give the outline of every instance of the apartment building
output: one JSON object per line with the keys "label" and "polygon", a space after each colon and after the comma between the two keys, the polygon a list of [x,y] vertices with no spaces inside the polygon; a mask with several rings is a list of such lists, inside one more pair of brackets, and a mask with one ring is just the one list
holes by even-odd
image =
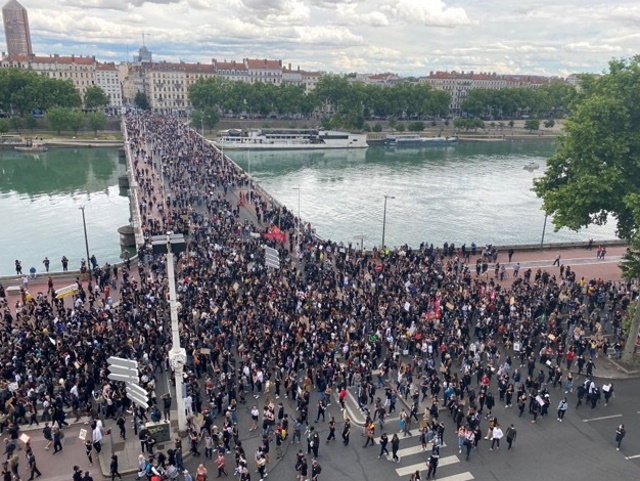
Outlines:
{"label": "apartment building", "polygon": [[110,63],[96,63],[95,80],[95,85],[101,88],[109,98],[110,102],[107,108],[105,109],[107,114],[114,115],[120,115],[123,105],[123,99],[122,86],[120,80],[118,67],[112,62]]}

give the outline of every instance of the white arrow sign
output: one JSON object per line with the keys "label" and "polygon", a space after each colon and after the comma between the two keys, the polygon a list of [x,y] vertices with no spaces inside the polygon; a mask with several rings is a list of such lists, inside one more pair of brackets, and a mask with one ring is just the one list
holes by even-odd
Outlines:
{"label": "white arrow sign", "polygon": [[114,366],[125,367],[131,369],[138,370],[138,361],[132,360],[112,356],[107,359],[110,366]]}
{"label": "white arrow sign", "polygon": [[137,373],[134,375],[136,376],[117,374],[112,373],[107,376],[109,380],[116,381],[118,381],[128,383],[136,383],[139,381]]}
{"label": "white arrow sign", "polygon": [[138,386],[130,384],[126,384],[126,389],[127,397],[137,405],[146,409],[148,408],[148,403],[147,405],[148,397],[146,391]]}

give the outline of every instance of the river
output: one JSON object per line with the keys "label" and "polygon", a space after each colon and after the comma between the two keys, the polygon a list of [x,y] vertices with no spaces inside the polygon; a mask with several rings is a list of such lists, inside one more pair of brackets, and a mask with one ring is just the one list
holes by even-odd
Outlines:
{"label": "river", "polygon": [[[462,142],[456,146],[395,149],[375,144],[365,150],[288,151],[268,152],[227,150],[226,154],[252,175],[260,185],[297,214],[299,205],[301,218],[313,224],[321,238],[358,243],[357,236],[364,235],[365,248],[381,244],[385,193],[389,196],[387,204],[385,245],[392,247],[407,244],[416,248],[422,241],[441,245],[445,242],[506,245],[506,244],[540,243],[546,216],[541,210],[542,203],[531,190],[533,178],[544,171],[546,159],[554,153],[553,143],[540,141],[491,142]],[[615,225],[593,226],[578,232],[565,229],[555,232],[549,218],[544,242],[555,242],[615,239]],[[539,169],[531,171],[522,168],[530,162],[539,163]]]}
{"label": "river", "polygon": [[118,149],[93,148],[75,149],[60,148],[37,154],[20,153],[10,150],[0,150],[0,203],[2,215],[0,225],[0,275],[15,274],[14,260],[22,260],[23,274],[33,267],[39,272],[45,271],[42,261],[46,255],[50,259],[52,272],[61,270],[60,260],[64,254],[70,260],[69,269],[79,268],[81,258],[86,258],[81,206],[85,205],[85,213],[90,253],[95,255],[99,263],[118,261],[120,253],[118,227],[127,224],[129,219],[129,197],[119,195],[118,176],[126,174],[126,165],[118,163]]}

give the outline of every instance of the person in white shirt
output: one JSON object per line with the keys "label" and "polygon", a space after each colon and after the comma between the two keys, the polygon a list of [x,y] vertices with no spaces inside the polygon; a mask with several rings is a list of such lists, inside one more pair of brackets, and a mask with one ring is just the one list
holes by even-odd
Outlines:
{"label": "person in white shirt", "polygon": [[503,432],[500,427],[496,424],[493,429],[492,434],[492,442],[490,450],[493,450],[494,446],[498,448],[499,450],[500,440],[503,436]]}

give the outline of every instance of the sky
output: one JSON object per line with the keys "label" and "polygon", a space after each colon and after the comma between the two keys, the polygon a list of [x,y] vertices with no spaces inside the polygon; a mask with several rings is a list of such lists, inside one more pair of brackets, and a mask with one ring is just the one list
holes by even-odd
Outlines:
{"label": "sky", "polygon": [[214,0],[19,0],[28,11],[34,52],[38,54],[95,55],[99,60],[120,62],[131,58],[144,41],[157,60],[211,63],[212,58],[223,60],[250,58],[282,59],[284,65],[336,73],[345,72],[373,73],[390,72],[405,76],[428,75],[430,71],[444,70],[568,76],[573,73],[602,73],[612,58],[627,58],[640,53],[640,2],[628,0],[597,1],[592,0]]}

